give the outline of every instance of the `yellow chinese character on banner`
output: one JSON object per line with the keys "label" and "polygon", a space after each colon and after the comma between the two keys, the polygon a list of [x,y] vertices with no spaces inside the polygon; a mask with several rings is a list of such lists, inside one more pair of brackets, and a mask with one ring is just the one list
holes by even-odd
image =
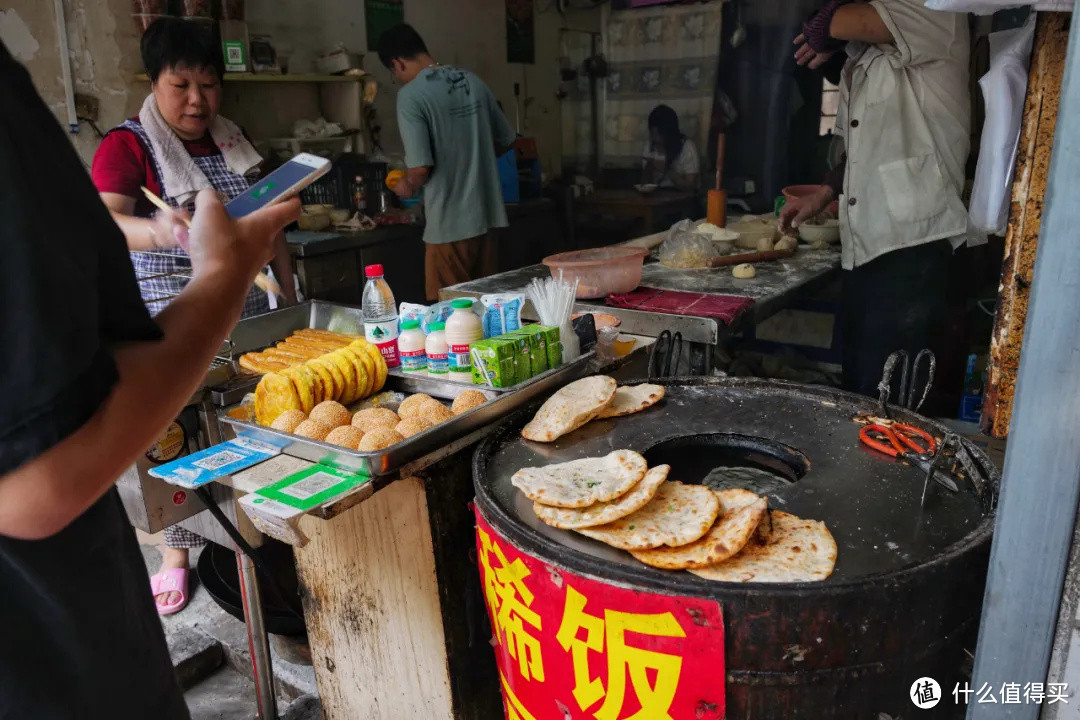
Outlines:
{"label": "yellow chinese character on banner", "polygon": [[[563,648],[571,653],[575,685],[573,694],[581,709],[586,710],[602,698],[604,702],[593,715],[597,720],[620,720],[626,694],[627,675],[641,709],[624,720],[673,720],[669,713],[680,679],[682,657],[629,646],[624,635],[628,632],[659,637],[685,637],[685,633],[670,612],[659,614],[636,614],[605,610],[603,619],[585,612],[586,598],[568,585],[563,615],[556,638]],[[600,679],[589,676],[588,652],[604,653],[605,643],[608,685],[605,689]],[[648,671],[655,671],[655,683],[649,683]],[[584,637],[578,637],[583,629]]]}
{"label": "yellow chinese character on banner", "polygon": [[501,685],[507,700],[506,704],[507,716],[508,720],[536,720],[535,716],[531,714],[518,697],[514,693],[511,687],[501,671],[499,673]]}
{"label": "yellow chinese character on banner", "polygon": [[[483,571],[484,594],[495,629],[497,643],[505,645],[511,657],[518,661],[520,674],[527,680],[534,678],[542,683],[545,679],[540,645],[537,639],[525,629],[526,624],[537,631],[541,630],[542,621],[539,615],[530,609],[535,597],[524,581],[531,573],[520,558],[510,563],[498,542],[493,542],[488,534],[482,530],[478,530],[481,541],[480,561]],[[490,555],[494,555],[498,566],[493,568]]]}

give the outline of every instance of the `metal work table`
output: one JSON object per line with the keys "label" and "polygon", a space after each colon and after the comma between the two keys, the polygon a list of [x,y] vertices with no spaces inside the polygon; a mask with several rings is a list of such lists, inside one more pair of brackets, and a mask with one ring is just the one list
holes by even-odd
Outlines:
{"label": "metal work table", "polygon": [[[754,264],[758,274],[751,280],[734,279],[729,268],[693,270],[682,270],[647,261],[644,267],[641,285],[660,289],[744,296],[754,299],[755,303],[751,311],[729,328],[717,319],[614,308],[605,304],[602,299],[577,301],[574,312],[604,312],[620,318],[622,332],[655,337],[664,329],[681,332],[686,341],[714,345],[733,330],[737,330],[746,323],[757,323],[783,309],[793,295],[825,282],[840,268],[840,255],[838,245],[829,249],[818,251],[801,248],[796,255],[788,259]],[[547,266],[537,264],[452,286],[440,291],[440,299],[445,300],[457,297],[478,297],[484,294],[521,290],[534,278],[550,276]],[[523,314],[527,319],[539,319],[530,303],[526,302]]]}

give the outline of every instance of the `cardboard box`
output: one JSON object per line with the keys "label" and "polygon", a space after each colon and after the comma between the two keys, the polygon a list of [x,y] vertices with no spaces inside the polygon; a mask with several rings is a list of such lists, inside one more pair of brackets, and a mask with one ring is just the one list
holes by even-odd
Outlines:
{"label": "cardboard box", "polygon": [[[494,387],[508,387],[515,384],[515,369],[516,343],[511,340],[496,338],[492,338],[472,343],[470,350],[472,354],[472,375],[474,384],[488,385],[485,379],[485,372],[490,379]],[[484,372],[481,372],[480,364],[482,364]]]}
{"label": "cardboard box", "polygon": [[553,369],[559,367],[562,363],[562,348],[559,328],[552,326],[546,326],[535,324],[523,326],[518,332],[526,332],[531,334],[535,334],[542,338],[546,349],[548,358],[547,369]]}
{"label": "cardboard box", "polygon": [[532,346],[528,336],[515,333],[505,334],[494,339],[506,340],[514,345],[514,381],[510,384],[515,385],[525,382],[533,376],[531,360]]}
{"label": "cardboard box", "polygon": [[531,376],[533,377],[547,371],[549,368],[547,352],[547,343],[543,335],[535,332],[526,332],[520,329],[506,335],[525,338],[529,344],[530,350],[530,356]]}

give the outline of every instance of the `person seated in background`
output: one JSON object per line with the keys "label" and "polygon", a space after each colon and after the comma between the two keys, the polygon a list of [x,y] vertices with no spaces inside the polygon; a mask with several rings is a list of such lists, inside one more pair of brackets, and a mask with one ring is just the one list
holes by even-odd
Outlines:
{"label": "person seated in background", "polygon": [[652,110],[648,118],[649,138],[643,151],[643,173],[642,184],[651,184],[691,192],[698,192],[701,167],[700,157],[696,145],[681,132],[677,113],[669,106],[661,104]]}

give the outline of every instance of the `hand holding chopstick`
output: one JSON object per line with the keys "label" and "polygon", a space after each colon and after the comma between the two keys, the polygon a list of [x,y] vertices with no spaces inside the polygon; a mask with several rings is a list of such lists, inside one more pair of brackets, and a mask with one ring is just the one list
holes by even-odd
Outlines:
{"label": "hand holding chopstick", "polygon": [[[264,272],[259,272],[254,279],[254,284],[263,291],[272,293],[279,297],[284,298],[283,292],[279,285]],[[170,206],[163,200],[143,185],[141,190],[150,202],[163,211],[176,214],[176,210]],[[189,219],[181,215],[177,215],[190,230],[191,224]]]}

